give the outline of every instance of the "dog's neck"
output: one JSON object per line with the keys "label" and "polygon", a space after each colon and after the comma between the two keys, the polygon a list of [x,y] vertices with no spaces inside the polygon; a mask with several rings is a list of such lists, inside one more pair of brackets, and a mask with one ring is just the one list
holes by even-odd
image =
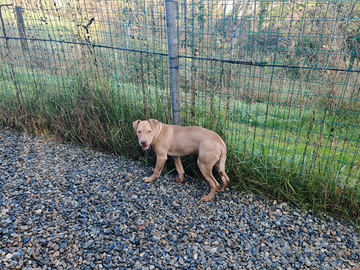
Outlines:
{"label": "dog's neck", "polygon": [[155,135],[153,139],[152,144],[154,144],[154,143],[158,137],[161,133],[163,128],[163,125],[160,121],[158,124],[158,130]]}

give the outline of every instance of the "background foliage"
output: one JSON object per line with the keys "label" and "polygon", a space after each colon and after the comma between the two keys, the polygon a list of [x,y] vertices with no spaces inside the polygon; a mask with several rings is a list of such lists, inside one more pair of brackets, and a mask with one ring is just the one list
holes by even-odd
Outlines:
{"label": "background foliage", "polygon": [[[359,180],[360,146],[359,110],[360,36],[360,3],[356,1],[283,1],[179,0],[177,7],[182,118],[183,125],[200,125],[218,132],[226,142],[229,150],[227,166],[234,187],[292,201],[302,206],[340,214],[358,221],[360,196]],[[169,86],[167,44],[164,1],[154,0],[64,0],[42,1],[16,0],[12,7],[2,7],[3,23],[0,34],[0,103],[1,123],[33,133],[45,134],[154,163],[154,153],[142,153],[137,144],[130,124],[138,118],[156,118],[166,123],[171,123],[171,100]],[[189,173],[196,171],[193,157],[183,159]]]}

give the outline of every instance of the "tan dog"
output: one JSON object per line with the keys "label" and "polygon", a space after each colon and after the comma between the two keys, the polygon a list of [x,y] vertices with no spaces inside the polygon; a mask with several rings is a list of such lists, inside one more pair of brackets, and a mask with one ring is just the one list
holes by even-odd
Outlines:
{"label": "tan dog", "polygon": [[[204,177],[209,183],[211,188],[210,193],[201,197],[201,200],[205,202],[211,201],[216,192],[224,192],[229,181],[229,179],[225,172],[226,150],[226,146],[220,136],[214,132],[204,128],[196,126],[185,127],[173,125],[166,125],[157,120],[151,119],[147,121],[136,120],[132,123],[138,138],[140,146],[145,150],[152,146],[157,156],[156,166],[152,176],[142,178],[145,182],[150,183],[159,177],[165,163],[168,155],[173,157],[178,175],[175,181],[180,182],[184,180],[184,170],[181,162],[180,157],[191,154],[198,154],[198,158],[197,163],[200,170]],[[223,184],[221,188],[211,172],[214,165],[221,177]]]}

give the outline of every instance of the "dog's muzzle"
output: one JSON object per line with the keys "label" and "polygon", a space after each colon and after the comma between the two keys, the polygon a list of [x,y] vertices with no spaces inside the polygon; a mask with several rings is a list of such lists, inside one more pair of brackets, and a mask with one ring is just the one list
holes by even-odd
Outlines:
{"label": "dog's muzzle", "polygon": [[146,140],[142,140],[140,143],[140,146],[145,150],[146,150],[151,146],[149,145],[148,145]]}

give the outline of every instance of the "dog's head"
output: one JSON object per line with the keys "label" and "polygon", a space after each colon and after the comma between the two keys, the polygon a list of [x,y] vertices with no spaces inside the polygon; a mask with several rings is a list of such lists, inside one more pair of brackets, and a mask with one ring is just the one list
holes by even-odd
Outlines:
{"label": "dog's head", "polygon": [[146,121],[137,120],[133,122],[133,126],[137,135],[140,146],[145,150],[149,148],[152,143],[154,139],[155,131],[159,123],[159,121],[154,119],[150,119]]}

